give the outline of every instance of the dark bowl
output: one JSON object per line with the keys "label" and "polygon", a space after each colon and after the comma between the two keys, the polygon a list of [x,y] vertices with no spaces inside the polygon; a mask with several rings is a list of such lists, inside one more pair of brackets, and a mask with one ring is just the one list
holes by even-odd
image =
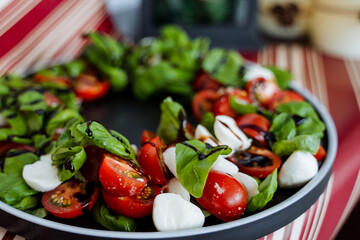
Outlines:
{"label": "dark bowl", "polygon": [[[293,86],[292,88],[301,94],[313,105],[326,126],[325,138],[323,143],[327,151],[327,155],[316,176],[303,187],[295,190],[279,190],[265,210],[228,223],[221,222],[213,217],[207,218],[205,226],[201,228],[169,232],[155,232],[150,216],[138,222],[139,232],[118,232],[105,230],[91,220],[91,216],[86,215],[76,219],[69,220],[55,219],[50,216],[44,220],[16,209],[0,201],[0,225],[11,231],[28,239],[201,239],[244,239],[255,239],[273,232],[291,222],[307,210],[319,197],[327,185],[331,172],[337,149],[337,133],[332,118],[322,104],[306,90]],[[101,101],[85,105],[83,110],[85,118],[99,121],[105,125],[122,133],[133,143],[139,143],[143,129],[156,130],[160,115],[159,104],[162,98],[158,98],[145,102],[134,100],[130,95],[121,93],[117,95],[111,94]]]}

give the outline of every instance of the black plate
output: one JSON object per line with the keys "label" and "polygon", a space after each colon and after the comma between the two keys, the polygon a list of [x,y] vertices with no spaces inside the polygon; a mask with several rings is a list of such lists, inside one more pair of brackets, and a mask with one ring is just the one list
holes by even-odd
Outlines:
{"label": "black plate", "polygon": [[[224,223],[214,217],[207,217],[205,227],[201,228],[170,232],[155,232],[151,217],[138,221],[138,232],[133,233],[123,232],[112,232],[106,230],[96,223],[92,221],[91,216],[84,216],[70,220],[57,219],[50,216],[45,219],[41,219],[13,208],[0,201],[0,225],[11,231],[29,239],[98,239],[102,238],[117,239],[194,239],[202,238],[209,239],[240,239],[256,239],[272,232],[289,223],[306,211],[318,198],[326,186],[330,176],[333,162],[335,158],[337,147],[337,136],[334,124],[329,114],[323,106],[307,91],[294,87],[296,91],[300,92],[307,100],[311,102],[326,125],[325,141],[324,143],[327,150],[327,156],[318,173],[310,182],[300,189],[290,190],[279,189],[276,193],[273,200],[269,203],[265,210],[228,223]],[[119,93],[110,95],[98,102],[84,105],[83,114],[87,120],[97,120],[109,128],[119,131],[133,143],[139,146],[141,134],[144,129],[155,131],[159,121],[160,112],[159,103],[164,98],[160,97],[144,102],[133,99],[130,94]],[[185,107],[189,108],[190,104],[185,102]]]}

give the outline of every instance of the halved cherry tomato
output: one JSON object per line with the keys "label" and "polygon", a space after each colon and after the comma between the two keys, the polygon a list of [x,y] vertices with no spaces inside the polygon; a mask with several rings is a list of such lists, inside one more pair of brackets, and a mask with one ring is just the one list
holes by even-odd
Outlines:
{"label": "halved cherry tomato", "polygon": [[318,150],[316,154],[313,156],[319,161],[323,160],[326,155],[326,152],[324,148],[320,145]]}
{"label": "halved cherry tomato", "polygon": [[[162,185],[166,184],[168,176],[162,153],[163,143],[159,136],[157,136],[147,141],[142,143],[142,147],[140,150],[138,157],[138,161],[142,168],[144,168],[151,178],[151,181],[158,185]],[[143,135],[147,135],[149,133],[144,131]],[[143,136],[142,139],[148,138],[147,136]]]}
{"label": "halved cherry tomato", "polygon": [[271,100],[268,105],[268,108],[272,110],[276,110],[276,108],[282,104],[283,104],[296,101],[305,101],[305,99],[299,94],[295,92],[290,90],[285,90],[287,91],[280,91],[274,94],[273,98]]}
{"label": "halved cherry tomato", "polygon": [[214,79],[207,73],[205,72],[201,72],[196,78],[193,83],[193,87],[196,92],[207,89],[213,90],[215,91],[219,89],[222,85]]}
{"label": "halved cherry tomato", "polygon": [[153,206],[153,203],[155,196],[161,193],[161,188],[154,185],[147,185],[139,195],[135,196],[123,196],[118,197],[113,195],[107,191],[102,188],[102,195],[105,202],[110,209],[119,214],[132,218],[142,218],[146,216],[151,214]]}
{"label": "halved cherry tomato", "polygon": [[77,96],[81,98],[85,101],[91,101],[104,97],[109,90],[110,88],[110,83],[107,81],[100,81],[94,76],[86,74],[81,74],[76,80],[74,85],[74,89]]}
{"label": "halved cherry tomato", "polygon": [[255,103],[259,103],[263,106],[267,106],[268,104],[272,99],[274,95],[275,94],[281,90],[278,86],[273,80],[261,78],[257,78],[247,83],[245,88],[249,95],[251,101]]}
{"label": "halved cherry tomato", "polygon": [[57,84],[60,86],[65,87],[70,87],[71,83],[70,83],[69,79],[68,79],[64,77],[56,76],[52,76],[36,74],[34,77],[35,81],[36,82],[40,83],[44,83],[49,82]]}
{"label": "halved cherry tomato", "polygon": [[68,219],[77,217],[81,215],[85,212],[90,210],[94,205],[98,197],[99,193],[99,188],[94,185],[87,184],[78,180],[71,180],[62,184],[53,190],[48,192],[44,192],[42,199],[42,203],[44,207],[48,212],[57,217],[62,218]]}
{"label": "halved cherry tomato", "polygon": [[36,151],[34,147],[18,143],[13,142],[9,142],[5,141],[7,142],[0,142],[0,157],[4,156],[9,150],[14,149],[20,150],[20,149],[24,150],[28,150],[30,152],[34,152]]}
{"label": "halved cherry tomato", "polygon": [[207,112],[212,112],[213,108],[214,102],[218,99],[219,95],[216,91],[210,90],[202,90],[195,95],[192,102],[192,108],[195,118],[200,121],[201,120],[203,115]]}
{"label": "halved cherry tomato", "polygon": [[155,136],[156,138],[156,134],[148,130],[144,130],[141,137],[141,145],[142,145],[147,142],[154,138]]}
{"label": "halved cherry tomato", "polygon": [[248,95],[244,90],[238,89],[233,89],[233,90],[225,94],[218,99],[215,103],[213,108],[213,112],[215,116],[220,115],[226,115],[231,117],[234,118],[237,116],[237,113],[231,108],[230,103],[230,95],[232,95],[237,99],[242,101],[246,103],[250,103],[248,96]]}
{"label": "halved cherry tomato", "polygon": [[45,101],[46,106],[50,106],[54,107],[59,105],[61,104],[61,100],[57,97],[51,93],[47,91],[44,93]]}
{"label": "halved cherry tomato", "polygon": [[236,122],[240,129],[246,134],[260,143],[264,145],[266,145],[266,131],[267,133],[270,128],[271,124],[266,118],[259,114],[245,114],[236,118]]}
{"label": "halved cherry tomato", "polygon": [[119,196],[130,196],[139,195],[147,184],[148,180],[148,176],[145,175],[142,170],[129,160],[122,159],[111,154],[105,153],[102,160],[99,170],[99,179],[104,189],[114,195]]}
{"label": "halved cherry tomato", "polygon": [[281,158],[272,152],[264,148],[255,146],[251,146],[250,148],[245,151],[235,153],[233,156],[229,157],[229,160],[235,163],[239,167],[239,171],[260,179],[264,178],[273,172],[274,170],[279,168],[281,164]]}
{"label": "halved cherry tomato", "polygon": [[220,172],[214,171],[210,171],[204,188],[202,197],[197,199],[201,206],[202,206],[208,211],[220,219],[224,221],[230,221],[238,219],[243,215],[245,208],[247,204],[247,193],[245,187],[239,182],[235,179],[229,175]]}

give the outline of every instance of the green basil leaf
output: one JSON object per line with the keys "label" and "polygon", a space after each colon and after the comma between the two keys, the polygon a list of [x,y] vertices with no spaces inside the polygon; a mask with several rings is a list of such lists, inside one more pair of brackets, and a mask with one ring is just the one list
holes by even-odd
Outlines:
{"label": "green basil leaf", "polygon": [[215,118],[214,114],[211,112],[206,112],[202,117],[201,122],[200,124],[204,126],[212,135],[216,135],[214,133],[214,129],[213,125],[214,127]]}
{"label": "green basil leaf", "polygon": [[128,142],[124,142],[125,137],[121,136],[119,139],[111,135],[111,133],[104,126],[99,123],[94,121],[90,121],[90,122],[79,124],[75,126],[70,129],[71,135],[73,138],[73,142],[74,146],[78,146],[95,145],[100,148],[106,149],[106,150],[115,155],[126,159],[130,159],[137,163],[133,149],[129,146]]}
{"label": "green basil leaf", "polygon": [[295,122],[291,117],[289,114],[283,112],[283,113],[278,114],[273,120],[271,127],[269,131],[273,133],[277,141],[285,140],[290,139],[296,135],[296,127]]}
{"label": "green basil leaf", "polygon": [[47,216],[47,212],[45,208],[36,208],[38,209],[30,210],[26,210],[26,212],[37,217],[41,218],[45,218]]}
{"label": "green basil leaf", "polygon": [[57,165],[61,167],[60,177],[61,181],[65,181],[73,177],[82,166],[86,159],[86,154],[83,147],[79,146],[75,146],[77,147],[61,148],[57,148],[52,156],[52,162]]}
{"label": "green basil leaf", "polygon": [[22,177],[14,175],[9,175],[4,173],[0,173],[0,200],[12,206],[20,202],[25,197],[37,194],[37,191],[34,190],[28,186],[22,178]]}
{"label": "green basil leaf", "polygon": [[37,206],[39,202],[39,197],[36,195],[30,195],[32,196],[27,196],[20,200],[21,201],[17,203],[11,206],[13,206],[13,207],[23,211],[33,208]]}
{"label": "green basil leaf", "polygon": [[222,146],[212,147],[198,140],[192,140],[176,144],[176,170],[178,178],[180,182],[189,193],[196,198],[200,198],[202,195],[206,180],[212,165],[217,159],[221,155],[225,155],[231,153],[231,148],[227,146]]}
{"label": "green basil leaf", "polygon": [[163,141],[167,144],[171,143],[172,142],[178,138],[179,130],[181,128],[181,124],[183,124],[183,120],[186,119],[186,114],[184,109],[180,103],[173,101],[171,97],[166,97],[168,98],[164,99],[160,106],[161,110],[160,122],[157,131],[157,133]]}
{"label": "green basil leaf", "polygon": [[247,205],[246,210],[248,212],[254,212],[260,210],[265,207],[268,202],[272,199],[274,194],[277,189],[278,184],[277,183],[277,168],[260,183],[258,188],[259,192],[256,196],[252,197]]}
{"label": "green basil leaf", "polygon": [[216,48],[210,51],[205,58],[202,64],[203,69],[212,75],[215,80],[225,85],[235,86],[239,84],[241,79],[240,80],[239,71],[243,64],[243,60],[241,56],[238,52],[234,51],[226,51],[222,49]]}
{"label": "green basil leaf", "polygon": [[314,135],[299,135],[301,136],[296,136],[290,139],[276,142],[272,145],[272,149],[274,153],[280,156],[286,156],[297,150],[307,151],[313,153],[314,155],[317,151],[319,147],[320,143],[320,139],[318,136]]}
{"label": "green basil leaf", "polygon": [[292,81],[293,77],[293,75],[288,71],[277,68],[279,67],[272,66],[268,66],[265,68],[267,68],[271,71],[272,71],[275,77],[277,83],[280,88],[284,90],[289,88],[290,82]]}
{"label": "green basil leaf", "polygon": [[56,129],[65,127],[66,123],[71,119],[74,118],[78,119],[79,122],[83,122],[83,119],[79,112],[77,110],[69,109],[63,109],[65,110],[58,111],[48,122],[46,126],[46,133],[51,136],[53,135],[53,134]]}
{"label": "green basil leaf", "polygon": [[257,106],[256,106],[252,104],[246,103],[246,102],[236,98],[233,94],[230,94],[229,101],[231,107],[236,113],[241,114],[257,113]]}
{"label": "green basil leaf", "polygon": [[19,135],[24,135],[26,134],[28,130],[27,128],[27,124],[25,120],[22,115],[18,112],[13,110],[8,109],[4,109],[1,113],[2,116],[6,118],[6,120],[11,127],[14,131],[14,134]]}
{"label": "green basil leaf", "polygon": [[106,207],[106,206],[102,201],[98,200],[95,205],[91,211],[93,218],[100,224],[106,228],[112,231],[125,231],[132,232],[136,230],[136,222],[132,219],[115,213]]}
{"label": "green basil leaf", "polygon": [[31,152],[23,152],[25,151],[21,149],[19,150],[13,150],[9,151],[7,155],[11,156],[12,154],[16,155],[12,157],[6,157],[4,163],[4,167],[3,171],[5,174],[18,176],[22,178],[22,171],[24,166],[28,164],[31,164],[39,160],[38,156]]}
{"label": "green basil leaf", "polygon": [[85,68],[85,64],[83,60],[77,59],[63,64],[63,68],[64,68],[67,74],[67,76],[73,77],[73,78],[77,77],[82,73],[84,72]]}

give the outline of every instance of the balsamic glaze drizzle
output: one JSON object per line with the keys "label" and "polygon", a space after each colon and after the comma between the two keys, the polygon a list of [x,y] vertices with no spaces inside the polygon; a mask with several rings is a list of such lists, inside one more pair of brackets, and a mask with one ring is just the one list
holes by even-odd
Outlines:
{"label": "balsamic glaze drizzle", "polygon": [[93,134],[91,130],[90,131],[90,126],[93,121],[91,120],[87,122],[87,128],[85,129],[85,133],[87,133],[88,137],[91,137]]}
{"label": "balsamic glaze drizzle", "polygon": [[[199,160],[203,160],[207,158],[209,156],[219,151],[228,149],[228,146],[223,145],[222,148],[218,148],[211,151],[210,153],[206,154],[201,153],[198,149],[191,145],[185,142],[180,143],[190,148],[196,152],[198,156]],[[209,145],[211,149],[211,145],[207,144],[206,147],[207,148],[209,149]]]}

